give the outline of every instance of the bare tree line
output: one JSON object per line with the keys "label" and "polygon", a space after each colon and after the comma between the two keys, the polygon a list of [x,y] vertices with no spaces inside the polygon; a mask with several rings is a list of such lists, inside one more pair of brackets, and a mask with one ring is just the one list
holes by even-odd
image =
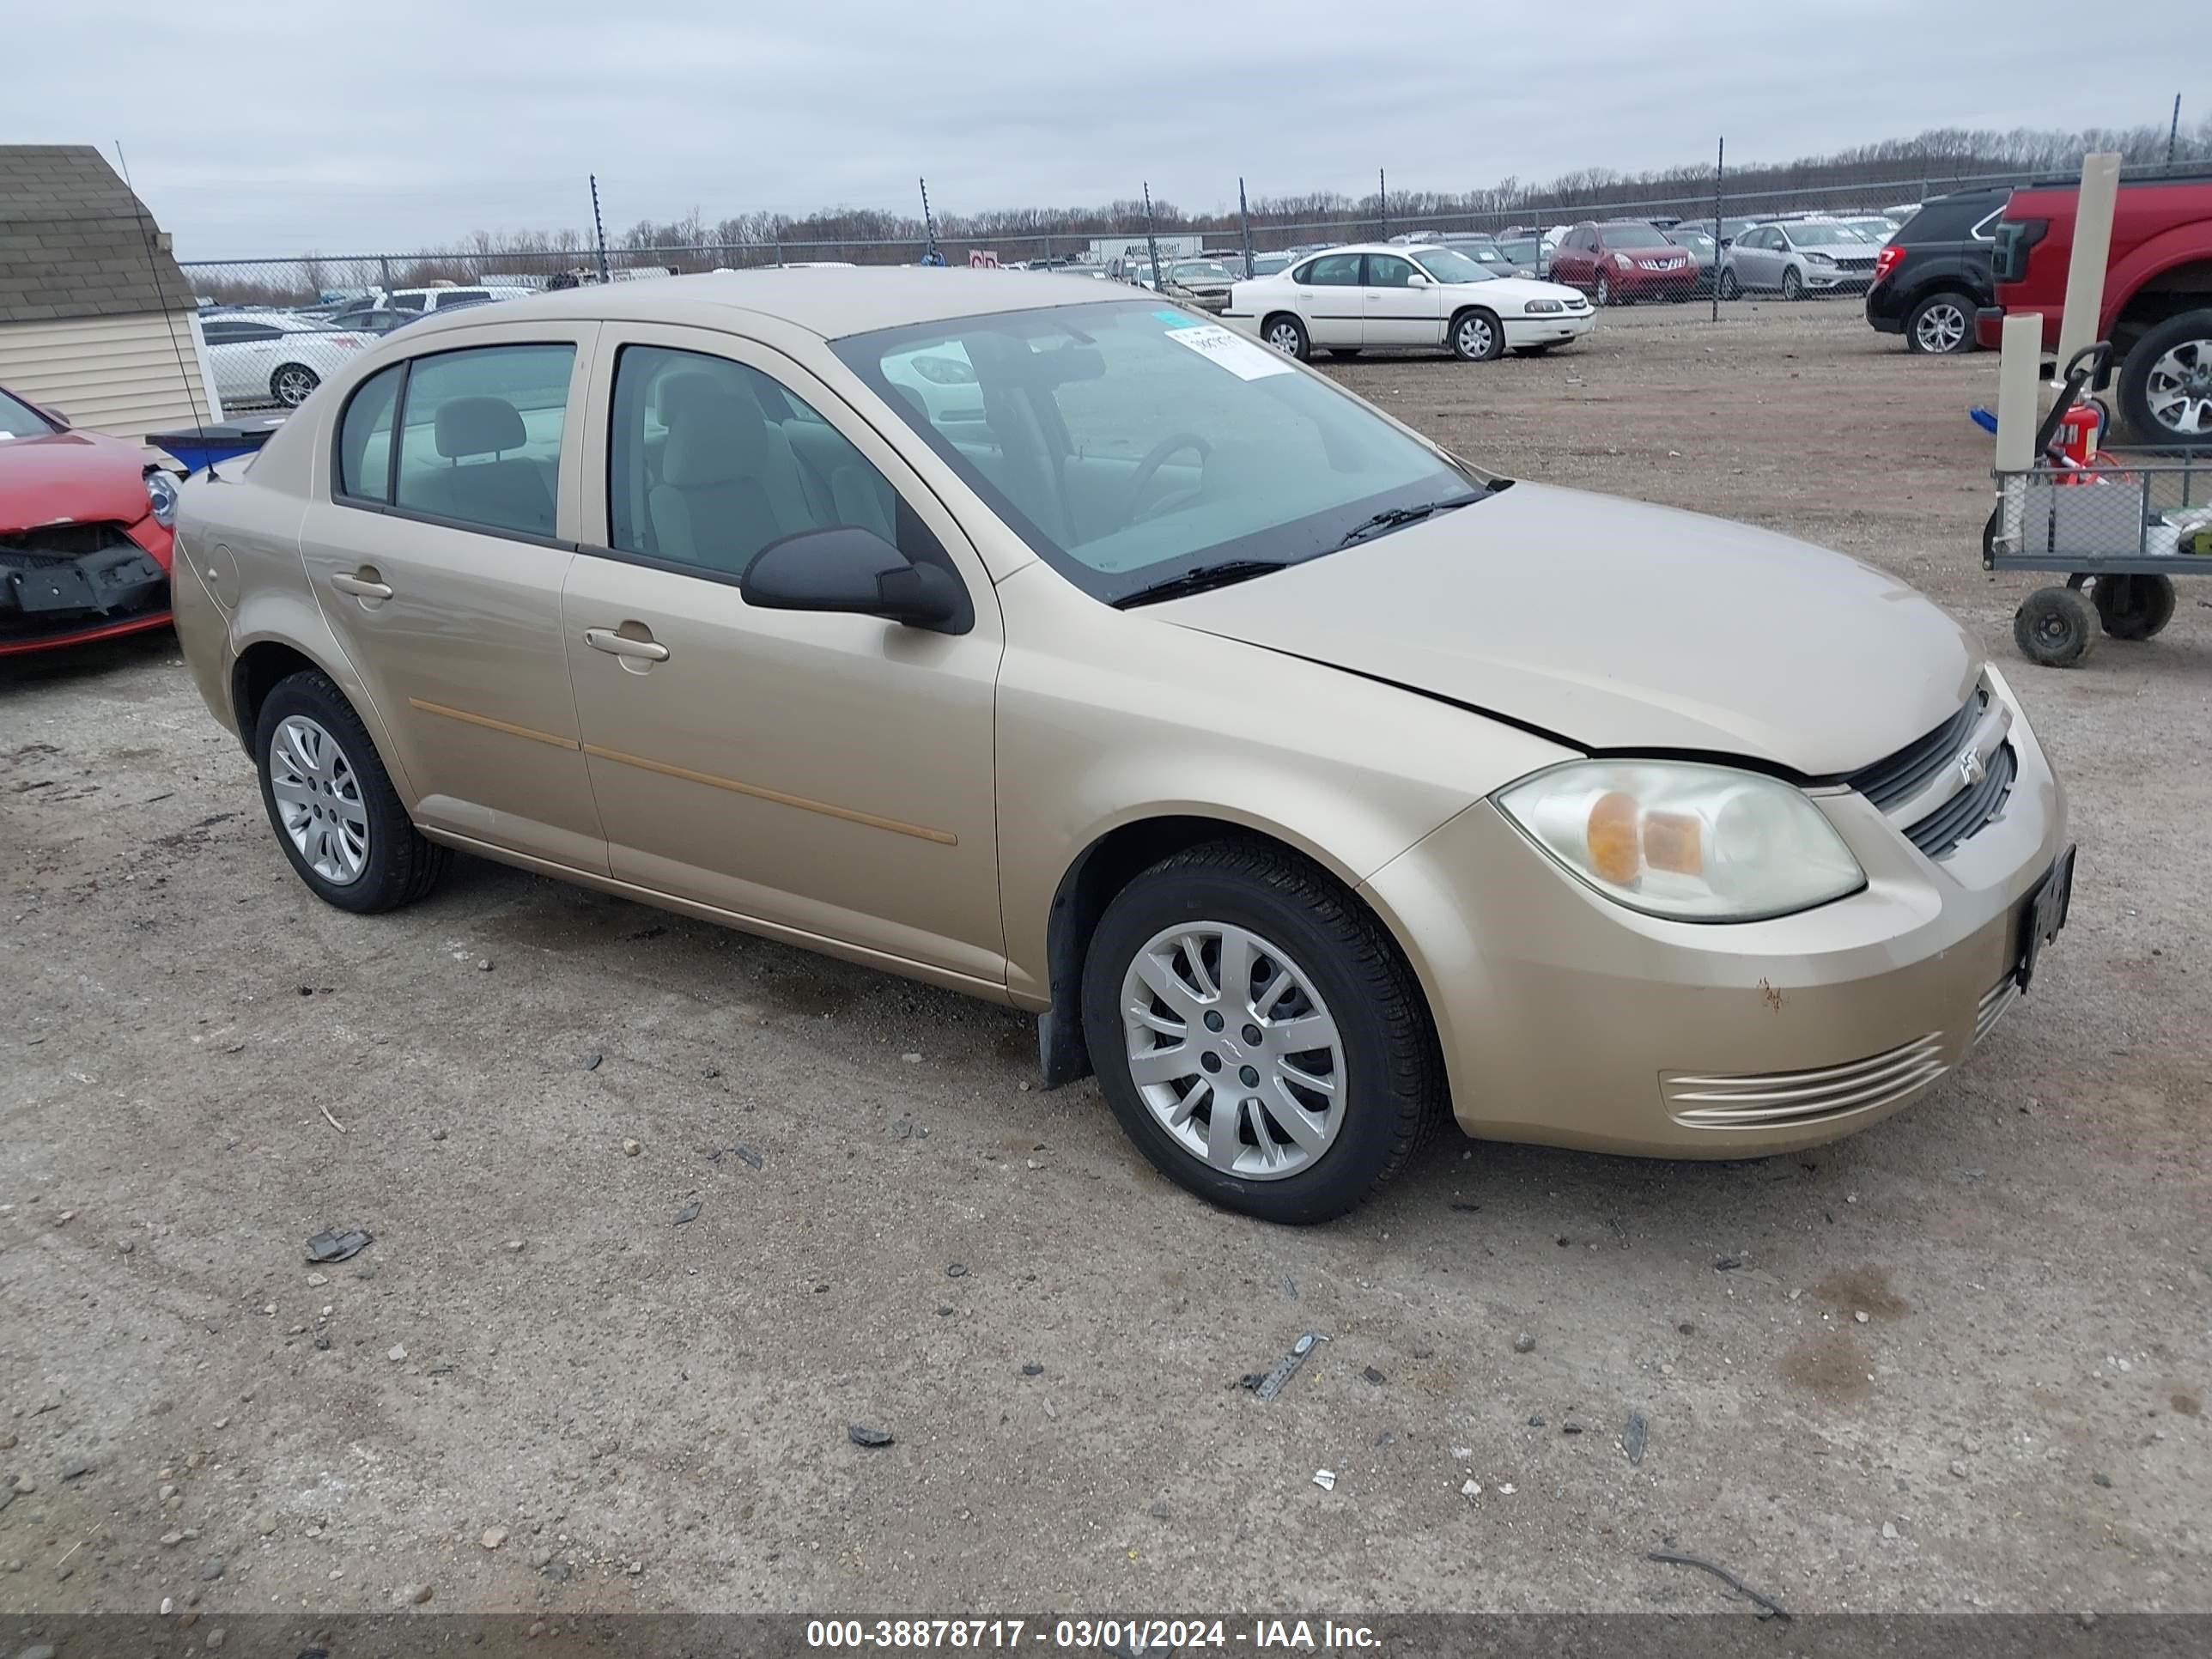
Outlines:
{"label": "bare tree line", "polygon": [[[1852,205],[1877,207],[1940,191],[1962,181],[2074,173],[2087,153],[2115,150],[2131,168],[2157,167],[2167,161],[2168,130],[2148,126],[2081,131],[1941,129],[1784,162],[1728,167],[1722,186],[1729,214],[1773,211],[1864,192]],[[1601,168],[1577,169],[1540,185],[1512,178],[1464,192],[1389,190],[1387,197],[1322,191],[1252,196],[1249,214],[1254,244],[1263,250],[1314,238],[1340,240],[1383,229],[1499,229],[1512,222],[1553,223],[1604,212],[1668,211],[1685,218],[1711,212],[1715,167],[1703,161],[1632,173]],[[610,265],[694,270],[775,264],[792,259],[910,263],[927,246],[929,229],[920,213],[836,207],[799,215],[754,210],[710,221],[698,207],[677,221],[641,219],[608,240]],[[290,262],[234,264],[228,272],[195,268],[198,292],[229,303],[291,304],[332,289],[479,281],[502,275],[544,276],[597,264],[598,252],[582,230],[476,232],[449,248],[419,253],[331,260],[313,252]],[[1141,197],[1086,207],[1028,207],[936,215],[937,244],[949,258],[963,263],[970,248],[991,248],[1009,258],[1073,254],[1091,238],[1141,237],[1148,222]],[[1160,234],[1199,234],[1227,246],[1240,241],[1243,224],[1234,210],[1195,214],[1155,198],[1150,223]],[[2172,151],[2177,165],[2212,162],[2212,116],[2179,132]]]}

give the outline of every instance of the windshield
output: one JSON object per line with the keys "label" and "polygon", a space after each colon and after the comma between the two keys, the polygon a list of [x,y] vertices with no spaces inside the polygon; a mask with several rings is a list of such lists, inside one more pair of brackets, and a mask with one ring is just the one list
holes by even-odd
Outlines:
{"label": "windshield", "polygon": [[1495,280],[1495,273],[1461,250],[1450,248],[1423,250],[1414,256],[1418,263],[1438,283],[1448,284],[1468,283]]}
{"label": "windshield", "polygon": [[[1132,300],[952,319],[834,341],[832,349],[1035,552],[1087,592],[1109,602],[1180,574],[1235,561],[1295,562],[1327,554],[1377,513],[1479,497],[1484,484],[1309,371],[1243,335],[1154,302]],[[919,363],[950,360],[972,370],[973,384],[926,376]]]}
{"label": "windshield", "polygon": [[0,440],[48,435],[55,429],[48,421],[34,409],[3,390],[0,390]]}
{"label": "windshield", "polygon": [[1173,276],[1178,280],[1229,280],[1230,273],[1225,265],[1218,261],[1204,260],[1182,262],[1172,266]]}
{"label": "windshield", "polygon": [[1786,234],[1793,244],[1798,246],[1861,246],[1867,240],[1857,231],[1844,224],[1833,222],[1799,222],[1787,227]]}
{"label": "windshield", "polygon": [[1712,239],[1704,232],[1677,228],[1668,233],[1668,239],[1675,244],[1701,253],[1710,253],[1715,246]]}
{"label": "windshield", "polygon": [[1668,245],[1668,238],[1657,228],[1646,222],[1607,222],[1598,228],[1607,247],[1662,247]]}

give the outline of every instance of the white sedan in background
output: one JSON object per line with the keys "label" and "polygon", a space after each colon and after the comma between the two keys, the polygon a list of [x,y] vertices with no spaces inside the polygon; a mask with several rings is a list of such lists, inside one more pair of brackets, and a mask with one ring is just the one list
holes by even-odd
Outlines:
{"label": "white sedan in background", "polygon": [[1506,351],[1540,353],[1583,337],[1594,324],[1589,301],[1574,289],[1534,280],[1501,276],[1456,249],[1440,246],[1374,244],[1336,247],[1313,255],[1278,275],[1235,283],[1223,320],[1301,361],[1315,348],[1343,354],[1373,349],[1443,349],[1464,361],[1489,361]]}
{"label": "white sedan in background", "polygon": [[278,312],[248,312],[208,317],[201,325],[207,348],[206,357],[220,401],[229,406],[275,405],[295,408],[331,373],[377,339],[375,335],[331,330],[324,319]]}

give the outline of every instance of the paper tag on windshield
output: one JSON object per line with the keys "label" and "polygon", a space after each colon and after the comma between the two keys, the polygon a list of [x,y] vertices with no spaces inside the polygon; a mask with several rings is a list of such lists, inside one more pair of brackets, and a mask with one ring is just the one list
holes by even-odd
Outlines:
{"label": "paper tag on windshield", "polygon": [[1190,349],[1241,379],[1249,380],[1293,372],[1290,362],[1281,356],[1220,325],[1210,325],[1191,327],[1176,327],[1165,337]]}

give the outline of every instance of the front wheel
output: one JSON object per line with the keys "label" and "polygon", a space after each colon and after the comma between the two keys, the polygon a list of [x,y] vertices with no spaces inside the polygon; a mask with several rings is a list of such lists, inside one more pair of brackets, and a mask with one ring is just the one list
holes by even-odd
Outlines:
{"label": "front wheel", "polygon": [[1263,337],[1268,345],[1300,362],[1309,361],[1310,353],[1310,338],[1301,321],[1296,317],[1288,313],[1281,313],[1269,318],[1263,331]]}
{"label": "front wheel", "polygon": [[1613,292],[1607,273],[1601,271],[1596,277],[1593,295],[1593,303],[1601,307],[1607,306],[1612,302]]}
{"label": "front wheel", "polygon": [[1463,313],[1453,319],[1449,343],[1455,356],[1465,362],[1491,362],[1503,354],[1504,346],[1502,326],[1497,316],[1486,309],[1476,308]]}
{"label": "front wheel", "polygon": [[319,386],[319,376],[311,368],[302,364],[290,363],[281,367],[272,374],[270,388],[272,398],[278,404],[287,408],[298,408]]}
{"label": "front wheel", "polygon": [[265,808],[281,847],[301,879],[325,902],[359,914],[385,911],[411,902],[428,891],[450,860],[448,850],[422,837],[405,812],[362,721],[334,684],[319,672],[302,672],[283,680],[267,696],[258,717],[254,743]]}
{"label": "front wheel", "polygon": [[1780,288],[1780,296],[1785,301],[1794,301],[1802,298],[1802,280],[1796,268],[1792,267],[1784,272]]}
{"label": "front wheel", "polygon": [[1082,987],[1085,1037],[1105,1097],[1127,1135],[1168,1178],[1219,1206],[1273,1222],[1304,1224],[1333,1219],[1356,1206],[1403,1166],[1436,1117],[1445,1096],[1436,1042],[1416,981],[1393,941],[1352,894],[1302,858],[1264,843],[1226,840],[1186,850],[1143,872],[1109,904],[1088,949]]}
{"label": "front wheel", "polygon": [[1738,277],[1732,269],[1723,270],[1719,280],[1719,295],[1723,300],[1734,301],[1741,295],[1741,289]]}
{"label": "front wheel", "polygon": [[2077,665],[2094,647],[2098,636],[2099,617],[2088,598],[2075,587],[2051,586],[2032,592],[2016,611],[2014,628],[2016,647],[2031,660],[2045,666],[2068,667]]}

